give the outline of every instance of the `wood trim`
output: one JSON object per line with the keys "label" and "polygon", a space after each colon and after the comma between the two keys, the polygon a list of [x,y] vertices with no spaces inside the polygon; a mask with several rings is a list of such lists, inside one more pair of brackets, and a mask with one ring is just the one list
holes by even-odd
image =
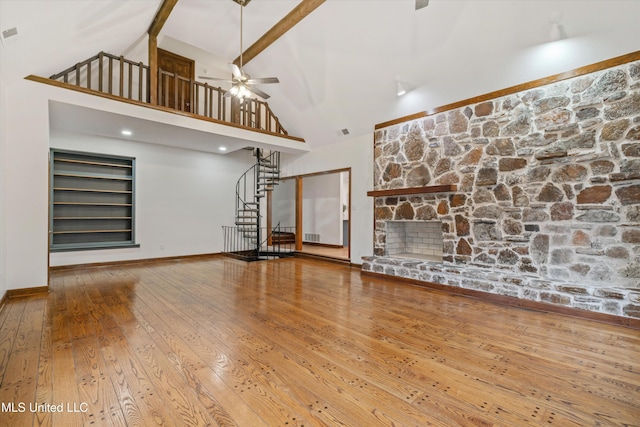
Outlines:
{"label": "wood trim", "polygon": [[170,15],[178,0],[163,0],[148,30],[148,46],[149,68],[149,102],[154,105],[157,104],[158,98],[158,66],[157,37]]}
{"label": "wood trim", "polygon": [[288,135],[270,132],[241,125],[198,115],[192,113],[161,106],[124,98],[85,88],[76,86],[71,84],[57,81],[33,75],[29,75],[24,79],[36,82],[71,90],[120,102],[174,114],[223,125],[254,132],[267,135],[275,136],[294,141],[301,142],[305,142],[304,138],[295,137]]}
{"label": "wood trim", "polygon": [[330,248],[339,249],[343,248],[344,246],[336,244],[329,244],[325,243],[313,242],[303,241],[303,244],[306,245],[313,246]]}
{"label": "wood trim", "polygon": [[65,271],[77,269],[106,267],[136,264],[150,264],[171,262],[180,261],[193,261],[219,258],[225,256],[221,253],[213,253],[209,254],[201,254],[163,257],[132,260],[127,260],[103,262],[56,266],[49,267],[49,272],[60,271]]}
{"label": "wood trim", "polygon": [[[351,239],[352,217],[351,209],[352,205],[352,190],[351,186],[352,180],[352,170],[350,166],[346,168],[342,168],[318,172],[289,176],[280,178],[281,181],[295,179],[296,181],[296,250],[298,251],[302,250],[302,187],[302,180],[306,178],[344,172],[349,172],[349,236],[348,255],[351,259],[351,251],[352,243]],[[299,228],[298,225],[298,214],[299,216]],[[310,242],[306,242],[305,243],[310,244]]]}
{"label": "wood trim", "polygon": [[163,1],[156,14],[148,30],[149,36],[158,36],[162,28],[166,22],[178,0],[163,0]]}
{"label": "wood trim", "polygon": [[640,51],[636,51],[631,53],[565,72],[492,92],[428,110],[374,125],[376,130],[382,129],[394,125],[443,112],[509,95],[516,93],[584,75],[603,70],[635,61],[640,60]]}
{"label": "wood trim", "polygon": [[375,125],[374,129],[377,130],[385,128],[394,125],[414,120],[425,117],[429,115],[426,111],[420,112],[405,116],[385,122],[381,123]]}
{"label": "wood trim", "polygon": [[[297,24],[327,0],[302,0],[296,7],[270,29],[261,37],[241,54],[243,65],[245,65]],[[234,60],[234,65],[240,65],[240,56]]]}
{"label": "wood trim", "polygon": [[350,260],[332,257],[324,255],[296,251],[294,255],[295,257],[299,258],[312,259],[324,262],[327,262],[339,264],[351,267],[352,268],[360,268],[363,266],[360,264],[354,264],[350,262]]}
{"label": "wood trim", "polygon": [[372,197],[379,197],[403,195],[428,194],[433,193],[457,192],[457,185],[453,184],[451,185],[440,185],[419,187],[403,188],[384,190],[376,190],[367,192],[367,196]]}
{"label": "wood trim", "polygon": [[303,209],[302,211],[303,182],[302,177],[297,176],[296,179],[296,191],[295,214],[295,224],[296,228],[295,239],[295,249],[298,251],[302,250],[303,246],[302,240],[303,228]]}
{"label": "wood trim", "polygon": [[49,293],[49,277],[47,277],[47,286],[34,287],[18,289],[10,289],[6,291],[0,299],[0,311],[1,313],[7,303],[11,299],[16,299],[21,298],[41,295],[45,295]]}
{"label": "wood trim", "polygon": [[158,66],[157,43],[157,36],[152,35],[150,34],[148,38],[148,48],[149,70],[149,75],[148,77],[149,83],[148,91],[149,95],[149,103],[155,106],[158,102]]}
{"label": "wood trim", "polygon": [[442,291],[452,294],[475,298],[484,301],[503,305],[538,311],[564,315],[577,318],[591,320],[630,328],[640,330],[640,319],[584,310],[514,297],[489,293],[476,290],[468,289],[422,281],[414,279],[392,276],[380,273],[365,271],[361,271],[361,275],[387,280],[392,280],[396,282],[401,282],[426,288],[432,290]]}
{"label": "wood trim", "polygon": [[296,175],[293,175],[285,177],[281,177],[280,180],[295,179],[299,177],[301,178],[305,178],[325,175],[337,173],[347,172],[351,173],[351,169],[352,168],[348,167],[347,168],[343,168],[323,171]]}
{"label": "wood trim", "polygon": [[18,289],[10,289],[6,291],[3,297],[3,303],[10,299],[17,298],[27,297],[37,295],[47,294],[49,291],[49,286],[40,286],[38,287],[34,287]]}

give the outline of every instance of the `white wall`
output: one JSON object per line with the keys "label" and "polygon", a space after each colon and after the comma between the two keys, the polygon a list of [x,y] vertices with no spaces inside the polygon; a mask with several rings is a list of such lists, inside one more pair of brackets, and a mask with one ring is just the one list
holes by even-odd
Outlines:
{"label": "white wall", "polygon": [[342,216],[342,220],[349,220],[350,191],[350,173],[346,172],[340,172],[341,179],[341,202],[343,206],[341,206]]}
{"label": "white wall", "polygon": [[[58,131],[54,131],[53,142],[57,147],[135,156],[140,159],[140,174],[138,183],[137,240],[142,246],[138,249],[129,249],[65,253],[57,253],[51,258],[54,265],[217,252],[220,248],[221,224],[233,225],[233,196],[238,173],[246,170],[253,160],[247,150],[221,156],[195,151],[182,150],[154,144],[135,143]],[[53,100],[108,111],[115,109],[127,115],[134,111],[143,119],[154,117],[157,112],[21,79],[3,88],[3,105],[8,106],[0,116],[2,127],[2,165],[0,185],[5,183],[2,199],[2,251],[0,257],[4,263],[2,289],[17,289],[46,286],[48,277],[48,158],[50,147],[49,122],[49,101]],[[217,135],[212,135],[212,145]]]}
{"label": "white wall", "polygon": [[351,262],[355,264],[362,264],[361,257],[373,255],[373,211],[374,203],[373,198],[367,197],[366,192],[373,189],[373,134],[368,134],[332,145],[316,148],[311,152],[301,155],[282,155],[282,176],[293,176],[345,168],[351,168],[351,178],[352,182],[351,193],[351,239],[350,244]]}
{"label": "white wall", "polygon": [[303,235],[303,241],[306,241],[305,236],[307,233],[318,234],[319,238],[318,243],[337,245],[342,245],[341,190],[341,177],[340,173],[333,173],[306,177],[304,177],[302,183],[302,207],[303,217],[302,221]]}
{"label": "white wall", "polygon": [[6,130],[7,122],[6,118],[7,106],[7,99],[5,95],[7,88],[4,79],[0,75],[0,298],[5,295],[8,288],[6,280],[6,261],[5,257],[6,245],[6,233],[7,231],[5,217],[5,208],[6,204],[5,195],[6,192],[5,187],[6,179],[3,171],[6,170],[7,164],[6,151],[5,147],[6,141]]}
{"label": "white wall", "polygon": [[132,141],[126,141],[63,131],[51,130],[51,148],[134,157],[136,161],[135,240],[141,247],[133,248],[51,253],[51,266],[198,254],[222,252],[222,226],[234,224],[235,183],[241,173],[252,160],[251,153],[244,149],[226,156]]}
{"label": "white wall", "polygon": [[46,286],[48,273],[47,262],[48,230],[47,226],[48,206],[48,147],[49,131],[48,105],[27,81],[21,81],[6,88],[6,103],[12,107],[6,109],[5,135],[2,174],[5,181],[4,208],[5,231],[4,235],[5,277],[7,289],[15,289]]}
{"label": "white wall", "polygon": [[281,180],[278,185],[274,188],[272,195],[272,220],[274,228],[279,222],[282,227],[295,227],[296,225],[295,219],[296,191],[296,183],[295,179]]}

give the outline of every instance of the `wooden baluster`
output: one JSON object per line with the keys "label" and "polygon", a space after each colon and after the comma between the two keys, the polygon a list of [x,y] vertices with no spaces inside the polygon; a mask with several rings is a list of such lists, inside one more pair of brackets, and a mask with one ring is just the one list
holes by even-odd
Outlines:
{"label": "wooden baluster", "polygon": [[109,56],[108,81],[108,92],[109,94],[113,94],[113,58]]}
{"label": "wooden baluster", "polygon": [[[170,80],[170,76],[159,72],[159,82],[161,78],[162,80],[162,102],[158,99],[158,103],[166,107],[169,107],[170,100],[169,97],[169,85],[171,84]],[[158,93],[158,98],[161,96]]]}
{"label": "wooden baluster", "polygon": [[260,129],[262,128],[261,123],[262,107],[262,103],[260,102],[258,102],[256,108],[256,125],[255,123],[256,128]]}
{"label": "wooden baluster", "polygon": [[151,103],[151,68],[149,67],[145,67],[146,75],[146,87],[145,85],[147,92],[146,101],[150,103]]}
{"label": "wooden baluster", "polygon": [[266,112],[267,117],[266,122],[267,120],[267,128],[266,130],[270,132],[272,128],[272,115],[270,109]]}
{"label": "wooden baluster", "polygon": [[102,52],[101,51],[98,57],[98,68],[99,66],[98,73],[99,77],[98,78],[98,90],[102,92],[103,90],[103,61],[104,53]]}
{"label": "wooden baluster", "polygon": [[199,107],[200,99],[200,91],[193,80],[191,80],[191,88],[192,92],[191,103],[191,111],[193,114],[200,115],[199,113],[200,109]]}
{"label": "wooden baluster", "polygon": [[158,70],[158,76],[156,80],[157,84],[156,97],[155,101],[156,105],[162,105],[163,91],[163,84],[164,84],[162,75]]}
{"label": "wooden baluster", "polygon": [[120,74],[119,91],[119,95],[120,97],[124,97],[123,93],[124,91],[123,81],[124,79],[124,60],[123,56],[120,56],[120,63],[119,68],[120,66],[120,71],[119,76]]}
{"label": "wooden baluster", "polygon": [[195,89],[195,83],[193,80],[189,80],[190,96],[190,112],[196,114],[197,114],[198,110],[198,93]]}
{"label": "wooden baluster", "polygon": [[138,99],[139,101],[143,101],[143,80],[144,82],[143,75],[143,67],[144,67],[142,62],[141,61],[138,65],[139,74],[138,79]]}
{"label": "wooden baluster", "polygon": [[212,117],[210,115],[211,112],[209,104],[210,98],[211,98],[208,85],[206,82],[204,85],[204,116],[208,117]]}
{"label": "wooden baluster", "polygon": [[167,107],[171,107],[170,103],[171,101],[169,97],[169,85],[172,85],[171,77],[172,76],[168,75],[162,74],[163,84],[164,93],[163,94],[164,99],[163,102],[163,106]]}
{"label": "wooden baluster", "polygon": [[225,101],[224,96],[222,92],[218,92],[218,119],[223,121],[226,120],[226,112],[227,110]]}
{"label": "wooden baluster", "polygon": [[179,105],[178,103],[179,95],[178,90],[179,92],[178,80],[177,75],[174,74],[173,76],[174,82],[174,104],[173,108],[177,110]]}
{"label": "wooden baluster", "polygon": [[132,79],[133,73],[133,65],[132,63],[128,63],[128,99],[132,99],[133,85],[133,77]]}
{"label": "wooden baluster", "polygon": [[91,89],[91,80],[92,82],[91,74],[92,62],[90,61],[88,61],[87,66],[87,88],[90,89]]}

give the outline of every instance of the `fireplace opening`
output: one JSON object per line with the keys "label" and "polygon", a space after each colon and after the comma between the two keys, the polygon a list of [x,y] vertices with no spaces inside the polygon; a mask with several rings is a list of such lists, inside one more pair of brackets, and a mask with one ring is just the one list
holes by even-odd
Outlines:
{"label": "fireplace opening", "polygon": [[443,242],[442,221],[386,221],[385,255],[390,257],[399,258],[405,258],[424,259],[437,262],[442,262],[443,258]]}

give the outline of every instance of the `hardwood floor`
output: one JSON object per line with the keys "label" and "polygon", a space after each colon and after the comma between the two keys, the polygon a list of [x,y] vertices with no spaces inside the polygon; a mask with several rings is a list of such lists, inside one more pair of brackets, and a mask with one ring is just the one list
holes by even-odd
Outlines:
{"label": "hardwood floor", "polygon": [[342,260],[349,260],[349,247],[331,247],[315,245],[303,244],[303,249],[299,252],[315,255]]}
{"label": "hardwood floor", "polygon": [[361,277],[358,270],[333,263],[298,258],[250,263],[224,258],[57,271],[52,273],[50,294],[10,300],[0,313],[0,426],[144,426],[151,425],[182,426],[226,425],[231,426],[525,426],[640,425],[640,330],[498,305],[377,278]]}

